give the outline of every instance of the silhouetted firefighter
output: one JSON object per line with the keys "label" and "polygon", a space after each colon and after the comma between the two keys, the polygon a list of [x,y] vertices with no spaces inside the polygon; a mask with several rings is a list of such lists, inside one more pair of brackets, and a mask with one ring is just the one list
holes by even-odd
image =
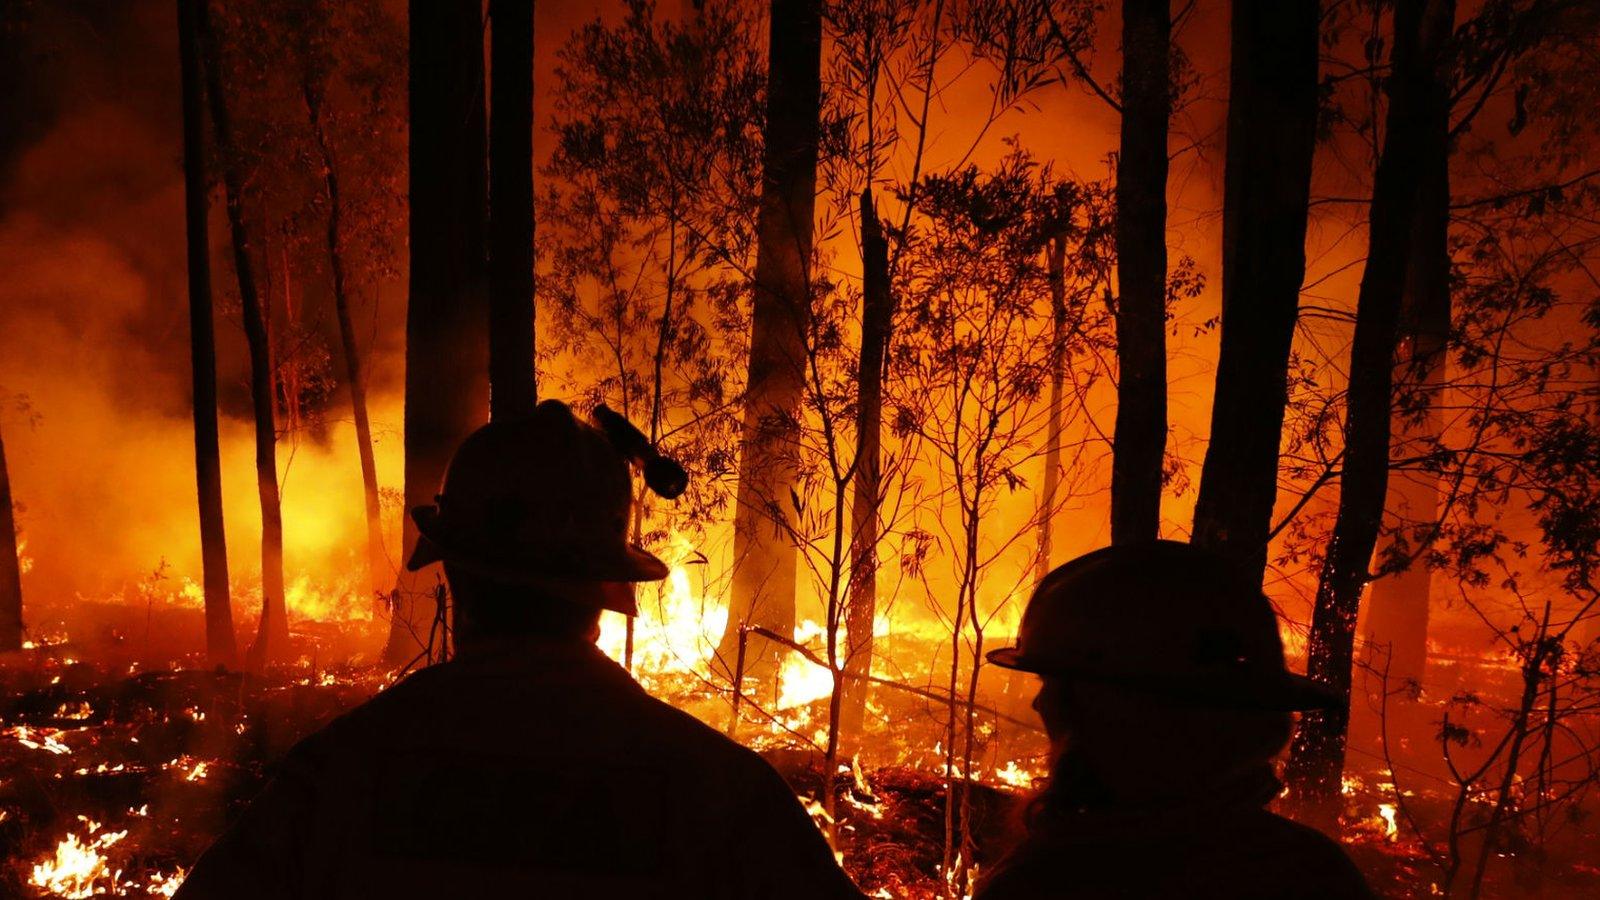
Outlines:
{"label": "silhouetted firefighter", "polygon": [[681,469],[655,455],[618,416],[597,410],[602,428],[580,423],[563,403],[546,400],[529,416],[494,421],[468,437],[451,461],[437,503],[411,513],[422,536],[409,568],[442,561],[456,605],[457,657],[412,675],[310,738],[289,754],[275,778],[240,819],[199,861],[178,895],[183,898],[410,897],[571,897],[822,898],[859,896],[784,781],[760,757],[649,695],[595,646],[601,610],[635,614],[633,583],[663,579],[668,566],[627,540],[633,491],[626,457],[643,467],[647,484],[670,496],[683,488]]}
{"label": "silhouetted firefighter", "polygon": [[991,663],[1040,675],[1043,683],[1035,704],[1056,753],[1049,782],[1028,809],[1028,836],[976,893],[980,900],[1043,898],[1364,898],[1372,896],[1358,871],[1332,840],[1264,809],[1281,789],[1269,762],[1289,742],[1290,711],[1324,707],[1337,700],[1320,686],[1286,670],[1274,612],[1254,581],[1211,552],[1177,542],[1155,541],[1107,547],[1055,569],[1040,583],[1024,614],[1017,646],[989,653]]}

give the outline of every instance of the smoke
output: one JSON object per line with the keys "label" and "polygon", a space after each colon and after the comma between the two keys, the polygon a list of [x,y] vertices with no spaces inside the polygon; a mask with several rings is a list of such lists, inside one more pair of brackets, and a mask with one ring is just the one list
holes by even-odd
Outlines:
{"label": "smoke", "polygon": [[[35,627],[76,597],[97,599],[124,593],[159,569],[173,590],[200,576],[191,419],[178,71],[173,3],[142,2],[129,4],[59,4],[30,8],[7,61],[27,68],[0,155],[0,387],[10,468],[30,570],[25,586],[28,622]],[[365,539],[359,472],[347,396],[339,390],[326,398],[325,426],[280,437],[287,577],[364,586],[358,551]],[[213,281],[216,294],[223,479],[231,574],[246,586],[259,577],[259,530],[245,350],[229,285],[219,209],[213,216]],[[375,380],[372,405],[380,484],[397,487],[400,477],[398,367],[385,364]],[[26,396],[29,414],[18,414],[13,395]]]}

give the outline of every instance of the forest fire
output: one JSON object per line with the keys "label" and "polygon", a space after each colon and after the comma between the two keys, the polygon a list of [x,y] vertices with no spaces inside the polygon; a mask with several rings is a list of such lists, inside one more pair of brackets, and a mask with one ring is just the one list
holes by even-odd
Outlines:
{"label": "forest fire", "polygon": [[1573,898],[1600,896],[1600,107],[1598,0],[1126,0],[612,0],[597,4],[356,0],[67,0],[0,4],[0,73],[11,87],[0,153],[0,897],[301,897],[313,872],[340,896],[461,895],[808,897],[1256,896]]}

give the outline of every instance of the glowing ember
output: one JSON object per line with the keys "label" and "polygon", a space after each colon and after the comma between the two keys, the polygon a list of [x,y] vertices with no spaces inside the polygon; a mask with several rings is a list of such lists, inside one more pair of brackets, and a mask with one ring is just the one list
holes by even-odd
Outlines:
{"label": "glowing ember", "polygon": [[127,768],[125,764],[121,763],[110,765],[104,762],[102,762],[92,769],[85,767],[76,769],[75,774],[82,776],[90,774],[101,774],[118,773],[123,772]]}
{"label": "glowing ember", "polygon": [[78,816],[90,839],[86,841],[71,832],[59,843],[52,856],[33,866],[29,883],[51,895],[64,898],[85,898],[116,891],[121,871],[111,869],[103,852],[127,836],[128,831],[108,832],[95,836],[101,825],[82,816]]}
{"label": "glowing ember", "polygon": [[149,877],[149,882],[144,889],[149,896],[173,897],[178,889],[182,885],[186,872],[180,870],[171,874],[151,873]]}
{"label": "glowing ember", "polygon": [[1389,803],[1381,803],[1378,808],[1378,814],[1384,825],[1385,838],[1391,842],[1398,839],[1398,828],[1396,818],[1397,808],[1395,804]]}
{"label": "glowing ember", "polygon": [[204,760],[195,760],[191,757],[185,755],[166,763],[163,768],[169,770],[182,770],[184,780],[190,782],[204,780],[207,776],[210,764]]}
{"label": "glowing ember", "polygon": [[55,714],[57,718],[76,720],[87,720],[94,712],[88,703],[80,701],[74,704],[62,703]]}
{"label": "glowing ember", "polygon": [[32,729],[26,726],[16,726],[5,732],[16,738],[19,743],[30,749],[46,751],[56,755],[63,755],[71,753],[71,749],[59,739],[60,730],[46,728]]}
{"label": "glowing ember", "polygon": [[1015,760],[1008,760],[1004,766],[994,771],[994,778],[1010,786],[1023,789],[1031,789],[1035,778],[1034,774],[1018,766]]}

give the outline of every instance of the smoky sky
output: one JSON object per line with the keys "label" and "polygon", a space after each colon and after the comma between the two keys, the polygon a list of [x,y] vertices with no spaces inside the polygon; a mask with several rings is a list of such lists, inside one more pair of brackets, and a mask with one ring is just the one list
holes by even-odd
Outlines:
{"label": "smoky sky", "polygon": [[[186,367],[161,363],[188,355],[182,231],[180,115],[173,3],[44,2],[25,3],[10,13],[4,66],[12,97],[0,149],[6,255],[70,270],[97,269],[96,290],[34,284],[21,297],[15,288],[0,315],[8,346],[52,325],[95,345],[93,353],[114,370],[144,372],[144,378],[104,381],[104,387],[127,405],[181,414],[188,390]],[[140,283],[137,288],[112,284],[120,278]],[[8,388],[26,393],[27,384],[16,383]]]}

